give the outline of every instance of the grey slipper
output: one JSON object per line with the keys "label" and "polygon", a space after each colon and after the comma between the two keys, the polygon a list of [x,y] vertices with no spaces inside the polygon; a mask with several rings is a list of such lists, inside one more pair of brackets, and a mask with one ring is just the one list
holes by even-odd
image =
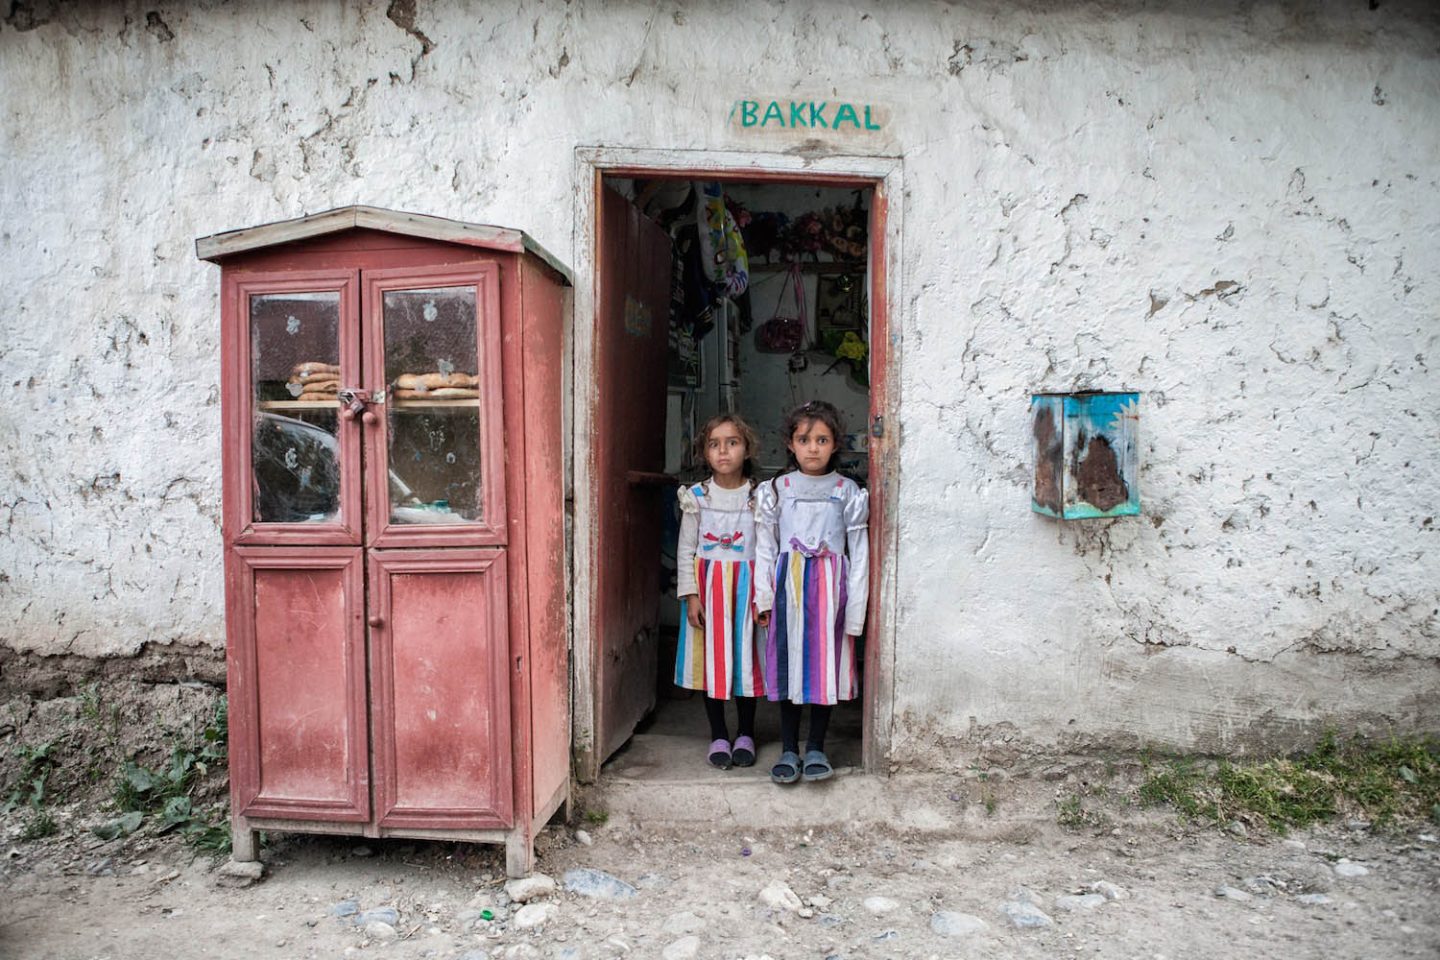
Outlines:
{"label": "grey slipper", "polygon": [[770,777],[773,782],[781,784],[793,784],[801,778],[800,758],[795,751],[783,751],[778,760],[771,770]]}
{"label": "grey slipper", "polygon": [[819,750],[808,750],[804,756],[803,779],[808,782],[826,780],[833,776],[834,771],[824,752]]}

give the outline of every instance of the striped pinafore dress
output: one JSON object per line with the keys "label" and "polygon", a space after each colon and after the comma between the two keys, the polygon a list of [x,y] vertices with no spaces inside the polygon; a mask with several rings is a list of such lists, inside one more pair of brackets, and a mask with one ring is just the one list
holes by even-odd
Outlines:
{"label": "striped pinafore dress", "polygon": [[802,704],[830,705],[858,696],[859,674],[853,635],[862,632],[866,610],[868,571],[868,495],[851,480],[835,473],[812,477],[796,471],[761,485],[759,521],[764,527],[760,562],[768,567],[774,596],[766,650],[766,689],[768,698]]}
{"label": "striped pinafore dress", "polygon": [[[690,626],[682,608],[674,683],[680,687],[704,691],[708,697],[724,700],[737,696],[752,697],[764,695],[764,666],[757,643],[752,607],[754,595],[755,522],[753,508],[753,486],[743,492],[714,490],[707,482],[681,489],[682,510],[698,509],[698,539],[694,557],[695,587],[704,611],[704,626],[698,630]],[[733,503],[734,509],[723,509],[716,501],[722,497]]]}

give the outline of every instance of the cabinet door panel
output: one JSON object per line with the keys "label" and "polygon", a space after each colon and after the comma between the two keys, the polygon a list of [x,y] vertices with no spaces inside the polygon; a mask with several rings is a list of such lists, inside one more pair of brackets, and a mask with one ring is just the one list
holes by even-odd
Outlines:
{"label": "cabinet door panel", "polygon": [[487,262],[473,265],[364,271],[367,387],[385,394],[366,430],[367,462],[377,466],[367,488],[367,544],[384,547],[487,546],[506,543],[501,409],[499,265]]}
{"label": "cabinet door panel", "polygon": [[363,568],[360,548],[285,548],[243,547],[232,550],[230,580],[232,629],[230,674],[231,734],[236,807],[246,816],[362,822],[370,815],[363,633]]}
{"label": "cabinet door panel", "polygon": [[497,549],[371,551],[371,692],[377,815],[379,825],[439,828],[483,828],[509,826],[513,818],[505,551]]}
{"label": "cabinet door panel", "polygon": [[227,361],[222,375],[226,409],[224,450],[227,475],[236,479],[225,490],[225,525],[234,542],[248,544],[359,544],[361,533],[361,492],[358,424],[342,419],[337,394],[360,381],[359,286],[356,270],[237,275],[226,279],[223,311]]}

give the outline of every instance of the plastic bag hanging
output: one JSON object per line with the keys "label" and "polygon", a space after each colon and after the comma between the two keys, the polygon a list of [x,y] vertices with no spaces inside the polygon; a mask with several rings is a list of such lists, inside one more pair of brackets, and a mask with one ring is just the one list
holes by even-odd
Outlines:
{"label": "plastic bag hanging", "polygon": [[[755,335],[757,349],[763,352],[776,353],[795,353],[803,348],[808,331],[808,323],[802,273],[798,261],[790,264],[785,287],[772,317],[757,327]],[[795,303],[792,311],[785,312],[785,291],[792,291]]]}

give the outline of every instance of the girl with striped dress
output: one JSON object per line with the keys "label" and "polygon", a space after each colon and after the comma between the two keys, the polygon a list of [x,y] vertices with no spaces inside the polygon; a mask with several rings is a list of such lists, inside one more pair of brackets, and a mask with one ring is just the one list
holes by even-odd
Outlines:
{"label": "girl with striped dress", "polygon": [[[777,784],[828,779],[834,773],[823,747],[833,704],[858,696],[860,667],[855,656],[855,639],[864,626],[868,596],[868,494],[852,480],[835,472],[842,429],[838,409],[825,401],[812,401],[789,413],[783,427],[793,470],[759,486],[757,509],[756,622],[768,630],[765,685],[768,697],[781,703],[782,754],[770,773]],[[798,746],[802,706],[810,704],[810,724],[803,761]]]}
{"label": "girl with striped dress", "polygon": [[[707,749],[708,762],[723,769],[754,765],[756,752],[754,737],[756,698],[764,694],[765,673],[753,619],[755,552],[753,457],[758,445],[754,431],[738,416],[723,413],[707,422],[697,436],[697,447],[713,474],[707,481],[679,488],[681,519],[677,556],[677,593],[683,605],[675,674],[676,686],[705,691],[705,706],[712,740]],[[736,699],[738,718],[737,738],[731,744],[725,717],[725,700]]]}

